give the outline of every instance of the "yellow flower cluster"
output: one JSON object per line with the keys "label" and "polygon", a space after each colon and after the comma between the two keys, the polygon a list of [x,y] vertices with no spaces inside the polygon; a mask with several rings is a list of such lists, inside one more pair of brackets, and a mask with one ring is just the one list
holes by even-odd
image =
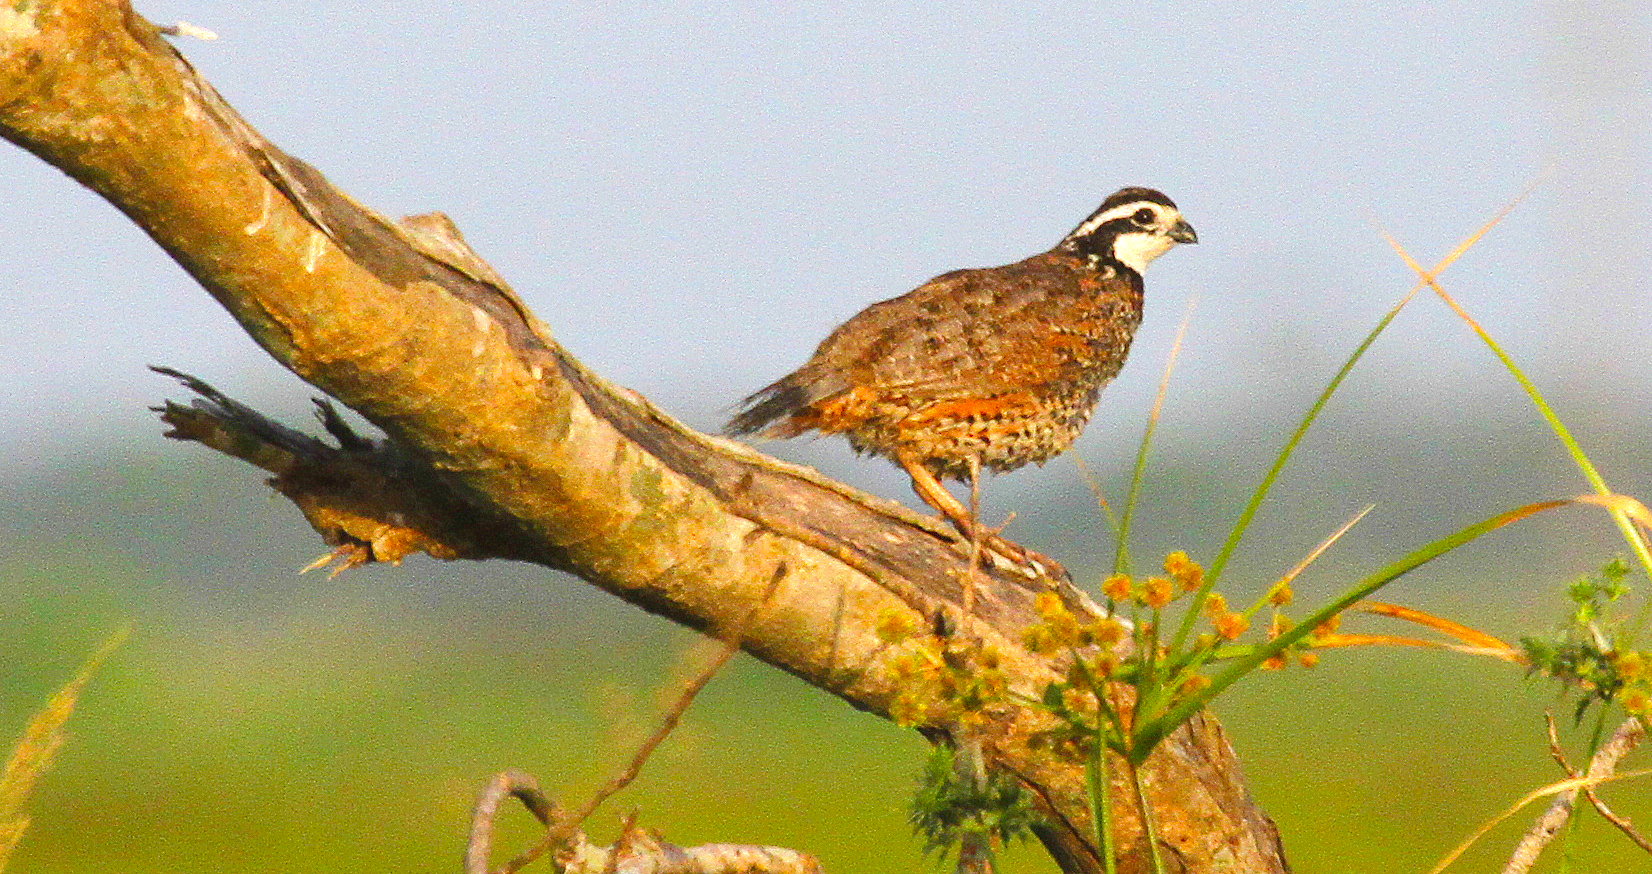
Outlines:
{"label": "yellow flower cluster", "polygon": [[1645,719],[1652,718],[1652,674],[1652,664],[1652,652],[1628,651],[1615,653],[1611,657],[1611,664],[1624,686],[1616,698],[1627,714]]}
{"label": "yellow flower cluster", "polygon": [[1204,583],[1204,569],[1197,563],[1191,560],[1185,552],[1178,550],[1167,555],[1164,564],[1164,571],[1185,591],[1195,591]]}
{"label": "yellow flower cluster", "polygon": [[940,637],[915,637],[915,630],[894,619],[879,624],[879,636],[900,648],[886,661],[887,676],[897,691],[889,704],[889,717],[902,727],[958,721],[968,722],[981,719],[988,708],[1003,701],[1008,696],[1008,679],[1002,667],[1000,653],[990,645],[973,648],[950,645]]}
{"label": "yellow flower cluster", "polygon": [[1110,617],[1103,617],[1091,623],[1080,623],[1055,592],[1043,592],[1037,596],[1034,606],[1040,617],[1040,622],[1024,630],[1021,641],[1030,650],[1043,656],[1077,648],[1096,647],[1109,651],[1125,637],[1125,630],[1121,623]]}

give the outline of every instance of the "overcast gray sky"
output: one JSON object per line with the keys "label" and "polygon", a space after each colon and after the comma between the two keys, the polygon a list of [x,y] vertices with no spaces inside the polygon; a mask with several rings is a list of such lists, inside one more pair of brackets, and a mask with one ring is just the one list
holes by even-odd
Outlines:
{"label": "overcast gray sky", "polygon": [[[1379,222],[1429,264],[1551,167],[1527,202],[1446,276],[1447,283],[1575,418],[1607,429],[1645,426],[1652,225],[1652,8],[1643,3],[1292,2],[1016,4],[633,3],[140,3],[154,21],[186,20],[219,33],[217,42],[180,41],[183,51],[262,132],[385,214],[445,210],[582,360],[705,429],[717,426],[731,403],[799,363],[830,328],[862,307],[952,268],[1003,263],[1047,248],[1118,186],[1158,186],[1178,201],[1202,238],[1156,262],[1148,277],[1148,317],[1133,357],[1083,445],[1130,443],[1149,402],[1171,337],[1191,298],[1199,302],[1167,416],[1169,446],[1211,434],[1280,434],[1373,322],[1410,285],[1410,275],[1379,237]],[[158,362],[199,374],[235,395],[296,408],[309,391],[263,356],[194,283],[110,207],[27,154],[1,148],[0,474],[24,474],[87,450],[159,447],[148,405],[176,390],[144,368]],[[1339,403],[1378,420],[1432,422],[1474,398],[1521,403],[1484,350],[1432,300],[1422,299],[1395,324]],[[779,447],[807,461],[841,449]]]}

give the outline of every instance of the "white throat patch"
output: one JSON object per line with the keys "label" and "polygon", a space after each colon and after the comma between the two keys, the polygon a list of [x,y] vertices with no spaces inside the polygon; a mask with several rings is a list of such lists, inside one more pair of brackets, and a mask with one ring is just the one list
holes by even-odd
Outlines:
{"label": "white throat patch", "polygon": [[1176,242],[1164,234],[1144,232],[1129,232],[1115,238],[1113,246],[1113,258],[1132,269],[1139,275],[1143,274],[1147,264],[1170,249]]}

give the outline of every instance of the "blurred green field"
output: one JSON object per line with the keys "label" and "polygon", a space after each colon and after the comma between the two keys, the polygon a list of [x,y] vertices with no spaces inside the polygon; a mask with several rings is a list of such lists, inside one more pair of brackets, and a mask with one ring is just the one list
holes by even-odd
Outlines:
{"label": "blurred green field", "polygon": [[[322,550],[312,533],[247,470],[189,449],[147,460],[112,460],[13,485],[0,496],[0,723],[12,735],[110,631],[130,625],[133,637],[98,673],[69,725],[70,743],[27,807],[34,819],[10,871],[317,872],[457,870],[469,806],[478,786],[507,766],[532,771],[559,800],[577,801],[607,778],[651,728],[664,696],[711,652],[692,635],[566,578],[530,566],[418,562],[327,577],[292,573]],[[1545,750],[1541,714],[1555,699],[1508,666],[1429,651],[1329,653],[1319,669],[1266,675],[1243,683],[1218,706],[1259,800],[1281,826],[1295,870],[1312,874],[1420,871],[1515,798],[1558,775]],[[723,841],[781,844],[817,854],[830,872],[942,870],[921,856],[904,818],[923,747],[919,739],[744,657],[716,679],[634,786],[594,819],[594,838],[608,838],[618,815],[632,811],[677,844]],[[1551,617],[1498,589],[1494,572],[1473,587],[1439,579],[1407,595],[1503,634],[1546,627]],[[1580,830],[1577,872],[1647,872],[1652,862],[1592,817]],[[1495,871],[1531,812],[1498,829],[1454,871]],[[1621,814],[1652,823],[1652,794],[1642,782],[1607,789]],[[1035,847],[1011,854],[1008,871],[1054,872]],[[513,850],[531,836],[526,815],[510,815],[500,845]]]}

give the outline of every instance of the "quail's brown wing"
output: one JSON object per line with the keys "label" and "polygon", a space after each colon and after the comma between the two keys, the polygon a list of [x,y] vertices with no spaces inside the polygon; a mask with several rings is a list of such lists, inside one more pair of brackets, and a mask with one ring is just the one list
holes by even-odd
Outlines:
{"label": "quail's brown wing", "polygon": [[902,297],[873,305],[832,334],[809,363],[842,376],[851,389],[886,397],[914,409],[936,402],[1063,389],[1081,381],[1105,382],[1118,372],[1139,318],[1140,289],[1123,276],[1110,277],[1082,268],[1082,262],[1070,256],[1048,253],[997,269],[958,271],[942,275]]}

